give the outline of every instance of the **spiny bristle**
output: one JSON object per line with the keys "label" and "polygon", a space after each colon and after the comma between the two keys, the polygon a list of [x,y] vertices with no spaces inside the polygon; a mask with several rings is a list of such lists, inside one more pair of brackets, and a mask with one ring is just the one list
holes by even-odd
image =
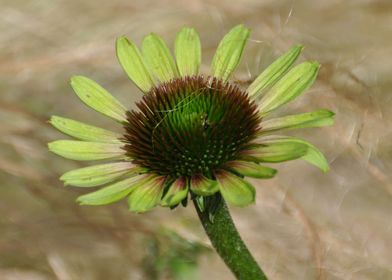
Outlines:
{"label": "spiny bristle", "polygon": [[235,159],[239,152],[243,150],[249,142],[255,138],[256,133],[259,129],[260,119],[257,113],[257,106],[250,101],[246,93],[234,85],[215,78],[199,76],[189,76],[175,79],[152,89],[137,105],[138,111],[133,110],[127,113],[128,123],[124,126],[126,131],[124,136],[127,143],[125,147],[128,155],[134,159],[134,163],[147,168],[159,174],[169,175],[173,177],[188,176],[199,173],[209,176],[213,170],[220,167],[228,161]]}

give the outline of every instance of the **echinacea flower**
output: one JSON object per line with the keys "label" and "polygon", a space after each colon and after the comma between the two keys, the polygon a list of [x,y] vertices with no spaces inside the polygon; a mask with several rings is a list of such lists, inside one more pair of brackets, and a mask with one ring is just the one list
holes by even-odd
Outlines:
{"label": "echinacea flower", "polygon": [[250,177],[263,179],[274,177],[276,169],[259,164],[282,162],[301,158],[325,171],[329,169],[327,161],[319,150],[309,143],[298,138],[272,135],[286,129],[324,126],[333,124],[333,113],[324,109],[302,114],[268,119],[269,113],[292,101],[310,87],[316,78],[319,67],[317,62],[304,62],[292,68],[302,50],[302,46],[294,46],[263,71],[245,90],[228,80],[239,62],[250,33],[243,25],[238,25],[225,35],[217,49],[208,75],[200,75],[201,53],[200,39],[194,29],[185,27],[177,35],[174,47],[175,59],[163,40],[156,34],[147,35],[142,42],[141,51],[125,37],[120,37],[116,43],[117,57],[126,74],[145,95],[137,105],[138,110],[129,110],[97,83],[83,76],[71,77],[71,85],[77,95],[86,105],[116,121],[123,127],[123,133],[119,134],[63,117],[53,116],[49,122],[60,131],[79,140],[60,140],[49,143],[49,149],[60,156],[75,160],[106,160],[105,163],[69,171],[61,177],[65,184],[80,187],[107,186],[77,198],[81,204],[90,205],[108,204],[127,197],[130,211],[144,212],[158,205],[174,207],[181,203],[185,205],[190,194],[196,198],[204,198],[219,192],[227,202],[237,206],[245,206],[255,201],[255,189],[246,178]]}

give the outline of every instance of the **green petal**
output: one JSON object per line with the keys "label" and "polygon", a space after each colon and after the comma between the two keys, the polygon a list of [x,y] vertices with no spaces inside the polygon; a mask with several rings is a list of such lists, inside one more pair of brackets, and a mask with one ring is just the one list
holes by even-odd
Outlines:
{"label": "green petal", "polygon": [[104,129],[89,125],[70,119],[57,116],[52,116],[49,122],[56,128],[60,131],[68,135],[81,140],[97,142],[110,143],[120,143],[121,135]]}
{"label": "green petal", "polygon": [[192,28],[184,27],[177,35],[175,43],[175,53],[177,65],[179,72],[181,76],[188,76],[197,75],[200,66],[201,60],[201,45],[199,37],[196,31]]}
{"label": "green petal", "polygon": [[261,73],[248,88],[248,92],[249,96],[255,98],[261,95],[265,90],[273,85],[286,73],[296,60],[304,46],[298,45],[291,48],[291,49],[276,60]]}
{"label": "green petal", "polygon": [[243,179],[227,171],[220,170],[215,172],[215,176],[218,182],[220,191],[224,199],[230,203],[234,205],[242,207],[250,204],[255,201],[255,189],[250,183]]}
{"label": "green petal", "polygon": [[273,163],[286,161],[295,159],[299,158],[303,156],[307,153],[308,147],[306,144],[301,143],[289,140],[285,138],[283,139],[265,140],[259,145],[251,147],[249,149],[242,152],[241,157],[246,160],[253,160],[261,162],[269,162]]}
{"label": "green petal", "polygon": [[113,181],[118,178],[124,176],[125,174],[130,175],[132,174],[135,175],[144,171],[143,168],[134,165],[130,162],[117,162],[115,163],[110,163],[104,164],[81,168],[69,171],[64,174],[60,177],[60,180],[64,181],[65,185],[71,185],[79,187],[93,187],[105,184]]}
{"label": "green petal", "polygon": [[124,144],[113,144],[105,143],[89,142],[69,140],[59,140],[48,143],[49,150],[61,156],[69,159],[78,160],[97,160],[115,158],[119,158],[125,155],[125,152],[122,148]]}
{"label": "green petal", "polygon": [[262,122],[262,129],[260,134],[286,129],[306,128],[313,127],[320,127],[332,125],[334,122],[334,118],[333,120],[334,113],[326,109],[322,109],[317,111],[294,115],[285,116],[285,117],[271,119],[266,121]]}
{"label": "green petal", "polygon": [[314,165],[319,168],[324,172],[330,171],[329,170],[329,165],[325,157],[320,150],[315,147],[315,146],[304,140],[293,137],[285,137],[286,141],[291,141],[292,143],[296,143],[307,146],[307,150],[306,154],[301,157],[303,159],[313,165]]}
{"label": "green petal", "polygon": [[226,81],[230,76],[235,69],[239,62],[241,58],[245,45],[250,33],[250,29],[246,28],[242,24],[235,27],[226,34],[220,43],[213,58],[211,67],[212,69],[212,75]]}
{"label": "green petal", "polygon": [[116,52],[119,62],[123,69],[131,80],[144,92],[148,92],[154,85],[153,80],[146,66],[142,56],[140,52],[134,43],[130,42],[126,37],[122,36],[116,40]]}
{"label": "green petal", "polygon": [[177,68],[169,49],[165,43],[162,38],[155,34],[150,34],[144,38],[142,44],[142,48],[143,56],[150,70],[154,73],[156,77],[160,82],[164,82],[172,80],[174,78],[179,76]]}
{"label": "green petal", "polygon": [[291,70],[270,89],[259,102],[259,109],[263,116],[272,111],[296,98],[312,85],[317,76],[318,70],[320,66],[317,62],[304,62]]}
{"label": "green petal", "polygon": [[80,76],[73,76],[71,79],[71,85],[73,89],[80,99],[87,105],[97,111],[111,118],[120,122],[126,122],[126,108],[116,99],[108,92],[94,81],[86,77]]}
{"label": "green petal", "polygon": [[274,177],[277,171],[277,170],[274,169],[269,167],[261,166],[258,164],[254,162],[244,161],[231,161],[226,165],[229,169],[234,171],[244,176],[246,176],[256,178],[270,178]]}
{"label": "green petal", "polygon": [[180,177],[170,186],[167,192],[163,198],[161,204],[163,206],[174,206],[180,203],[183,199],[187,197],[188,191],[188,185],[186,177]]}
{"label": "green petal", "polygon": [[196,174],[191,177],[190,186],[192,192],[198,195],[204,196],[208,196],[213,194],[217,192],[219,189],[217,182],[206,177],[200,174]]}
{"label": "green petal", "polygon": [[131,194],[128,199],[129,210],[137,213],[146,212],[160,203],[163,193],[166,176],[154,176],[142,185],[135,189]]}
{"label": "green petal", "polygon": [[120,200],[125,197],[130,193],[136,188],[144,183],[149,177],[146,175],[140,175],[135,177],[129,178],[111,185],[103,188],[97,191],[83,195],[77,198],[77,201],[82,205],[103,205],[112,203]]}

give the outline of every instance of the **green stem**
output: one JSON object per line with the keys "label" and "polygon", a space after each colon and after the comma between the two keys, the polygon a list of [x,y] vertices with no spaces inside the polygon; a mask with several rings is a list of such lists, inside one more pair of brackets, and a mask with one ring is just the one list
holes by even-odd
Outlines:
{"label": "green stem", "polygon": [[213,246],[217,252],[236,277],[240,280],[267,280],[267,277],[258,265],[242,240],[235,226],[231,217],[227,206],[223,199],[218,199],[215,208],[213,216],[213,221],[212,223],[208,211],[202,211],[196,201],[193,202],[201,222]]}

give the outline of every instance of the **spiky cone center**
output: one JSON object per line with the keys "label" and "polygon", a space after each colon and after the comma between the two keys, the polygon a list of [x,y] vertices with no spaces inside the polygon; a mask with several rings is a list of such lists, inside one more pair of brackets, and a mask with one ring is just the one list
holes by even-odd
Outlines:
{"label": "spiky cone center", "polygon": [[260,128],[260,119],[256,104],[250,101],[247,94],[237,86],[216,78],[199,76],[189,76],[174,79],[155,87],[137,103],[138,110],[132,110],[127,113],[127,122],[125,126],[125,149],[128,155],[132,158],[134,163],[160,175],[167,175],[173,179],[183,176],[188,178],[197,174],[202,174],[207,177],[213,177],[213,172],[223,166],[228,162],[236,159],[239,153],[244,150],[255,137]]}

